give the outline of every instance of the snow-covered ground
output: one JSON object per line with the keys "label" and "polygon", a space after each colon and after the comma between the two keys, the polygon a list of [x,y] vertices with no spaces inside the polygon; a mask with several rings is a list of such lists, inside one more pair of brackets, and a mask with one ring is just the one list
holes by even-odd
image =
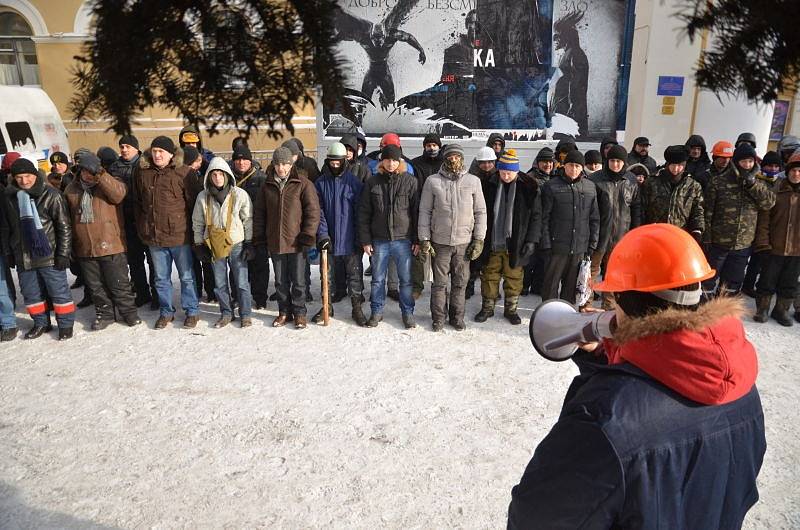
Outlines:
{"label": "snow-covered ground", "polygon": [[[510,495],[535,447],[557,418],[565,390],[576,371],[570,363],[550,363],[534,353],[527,336],[527,320],[539,297],[523,297],[523,326],[511,327],[499,314],[483,326],[470,321],[479,308],[478,295],[468,302],[468,330],[431,333],[427,295],[417,302],[418,329],[403,330],[396,302],[388,301],[385,323],[375,329],[357,328],[349,318],[349,302],[336,303],[336,316],[329,328],[312,325],[304,331],[270,328],[276,305],[257,313],[253,328],[212,330],[218,307],[204,303],[201,324],[194,330],[181,329],[182,314],[166,331],[152,330],[155,312],[142,311],[146,324],[132,330],[118,323],[103,332],[90,332],[93,309],[80,310],[74,340],[58,344],[54,333],[34,341],[18,340],[0,345],[0,528],[503,528]],[[748,333],[760,354],[759,386],[766,415],[768,450],[759,480],[761,499],[745,521],[748,529],[800,528],[800,453],[798,387],[800,328],[747,322]],[[310,315],[319,308],[319,284],[314,280],[316,302],[310,304]],[[20,327],[28,328],[30,320],[20,313]]]}

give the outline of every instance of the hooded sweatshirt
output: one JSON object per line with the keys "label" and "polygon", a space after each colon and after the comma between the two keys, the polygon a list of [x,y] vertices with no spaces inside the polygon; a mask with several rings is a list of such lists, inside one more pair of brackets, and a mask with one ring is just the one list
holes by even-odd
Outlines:
{"label": "hooded sweatshirt", "polygon": [[[233,172],[222,157],[214,157],[210,162],[204,178],[204,189],[199,194],[196,200],[192,216],[193,240],[195,245],[202,245],[209,235],[206,224],[207,220],[207,208],[211,206],[211,219],[214,226],[225,230],[227,221],[228,209],[232,200],[233,209],[229,234],[233,246],[244,241],[252,241],[252,204],[248,193],[240,187],[236,187]],[[210,175],[213,170],[222,170],[226,176],[225,183],[221,189],[216,188],[211,181]]]}
{"label": "hooded sweatshirt", "polygon": [[700,157],[696,159],[689,158],[686,164],[685,174],[701,184],[704,191],[709,181],[709,170],[711,166],[711,161],[707,152],[706,144],[702,136],[698,135],[691,135],[685,144],[688,151],[693,146],[700,146],[702,151]]}

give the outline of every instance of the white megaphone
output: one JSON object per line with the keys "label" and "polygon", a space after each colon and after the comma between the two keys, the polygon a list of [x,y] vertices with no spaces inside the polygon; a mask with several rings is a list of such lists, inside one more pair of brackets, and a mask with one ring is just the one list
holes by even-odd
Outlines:
{"label": "white megaphone", "polygon": [[610,338],[616,327],[615,311],[581,313],[571,304],[557,298],[541,303],[534,312],[530,320],[529,331],[530,339],[537,352],[545,358],[552,361],[564,361],[572,357],[578,351],[578,343],[593,342],[606,338]]}

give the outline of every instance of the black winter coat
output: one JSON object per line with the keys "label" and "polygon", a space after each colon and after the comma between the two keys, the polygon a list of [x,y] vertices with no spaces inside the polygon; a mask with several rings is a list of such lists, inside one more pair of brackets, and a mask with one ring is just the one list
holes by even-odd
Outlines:
{"label": "black winter coat", "polygon": [[709,181],[709,171],[711,167],[711,161],[708,155],[704,139],[698,135],[691,135],[685,144],[688,151],[690,145],[700,145],[702,150],[700,157],[696,160],[688,159],[684,172],[700,184],[704,191]]}
{"label": "black winter coat", "polygon": [[627,163],[629,166],[635,164],[641,164],[645,166],[648,170],[651,175],[655,173],[658,165],[655,159],[654,159],[648,155],[642,156],[633,150],[628,153],[627,159]]}
{"label": "black winter coat", "polygon": [[444,160],[441,149],[436,157],[432,158],[423,154],[411,160],[415,170],[415,175],[418,180],[419,189],[421,190],[427,177],[438,172]]}
{"label": "black winter coat", "polygon": [[4,215],[0,229],[3,233],[0,239],[7,248],[2,249],[5,255],[13,254],[18,270],[29,270],[37,268],[53,266],[55,262],[55,256],[69,258],[72,250],[72,233],[68,209],[66,201],[61,193],[44,182],[44,176],[40,173],[34,185],[28,192],[34,200],[42,226],[53,252],[47,257],[33,259],[23,240],[20,222],[20,213],[16,195],[19,189],[14,181],[6,187],[2,199],[5,203],[3,207]]}
{"label": "black winter coat", "polygon": [[556,254],[582,254],[594,252],[598,248],[600,224],[600,217],[595,184],[582,175],[572,182],[566,177],[560,175],[549,180],[542,188],[542,235],[540,249],[549,250]]}
{"label": "black winter coat", "polygon": [[266,180],[266,174],[259,168],[254,165],[252,165],[250,169],[245,173],[241,175],[234,170],[234,176],[236,180],[236,186],[245,190],[248,194],[254,206],[259,197],[260,191],[262,186]]}
{"label": "black winter coat", "polygon": [[[526,243],[538,244],[541,236],[541,203],[539,186],[538,182],[527,174],[520,172],[516,181],[517,182],[513,212],[511,237],[506,243],[509,254],[510,268],[526,266],[532,254],[525,254],[521,251]],[[495,217],[494,206],[498,191],[504,185],[496,171],[489,179],[481,180],[482,187],[487,209],[487,229],[484,250],[478,261],[482,265],[487,264],[491,251]]]}
{"label": "black winter coat", "polygon": [[507,524],[508,529],[589,530],[614,529],[729,530],[740,529],[746,512],[758,499],[756,480],[766,447],[764,436],[764,419],[758,392],[755,386],[744,397],[724,405],[703,406],[676,393],[629,363],[607,366],[579,354],[574,358],[581,372],[573,381],[567,393],[558,422],[538,447],[519,484],[513,488]]}
{"label": "black winter coat", "polygon": [[389,175],[381,170],[366,181],[360,200],[358,214],[358,240],[363,245],[371,244],[375,240],[386,240],[391,241],[409,239],[415,244],[418,242],[417,228],[420,195],[417,179],[402,170],[405,165],[401,164],[401,173]]}
{"label": "black winter coat", "polygon": [[616,244],[628,231],[641,225],[642,221],[641,204],[638,184],[634,175],[627,171],[620,175],[616,175],[609,171],[607,167],[591,174],[589,178],[597,187],[598,204],[600,216],[600,236],[597,251],[604,253],[610,252]]}
{"label": "black winter coat", "polygon": [[123,202],[123,211],[125,222],[125,228],[126,232],[135,234],[136,230],[133,195],[131,191],[133,183],[134,174],[135,170],[139,163],[139,157],[142,155],[138,155],[130,161],[126,161],[119,157],[108,169],[108,173],[115,177],[126,185],[128,191]]}

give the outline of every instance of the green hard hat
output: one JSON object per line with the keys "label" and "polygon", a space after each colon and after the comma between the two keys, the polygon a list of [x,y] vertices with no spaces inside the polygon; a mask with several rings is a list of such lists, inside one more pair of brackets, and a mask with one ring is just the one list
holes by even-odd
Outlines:
{"label": "green hard hat", "polygon": [[327,159],[340,160],[346,159],[347,155],[347,151],[345,146],[341,143],[335,142],[328,147],[327,154]]}

